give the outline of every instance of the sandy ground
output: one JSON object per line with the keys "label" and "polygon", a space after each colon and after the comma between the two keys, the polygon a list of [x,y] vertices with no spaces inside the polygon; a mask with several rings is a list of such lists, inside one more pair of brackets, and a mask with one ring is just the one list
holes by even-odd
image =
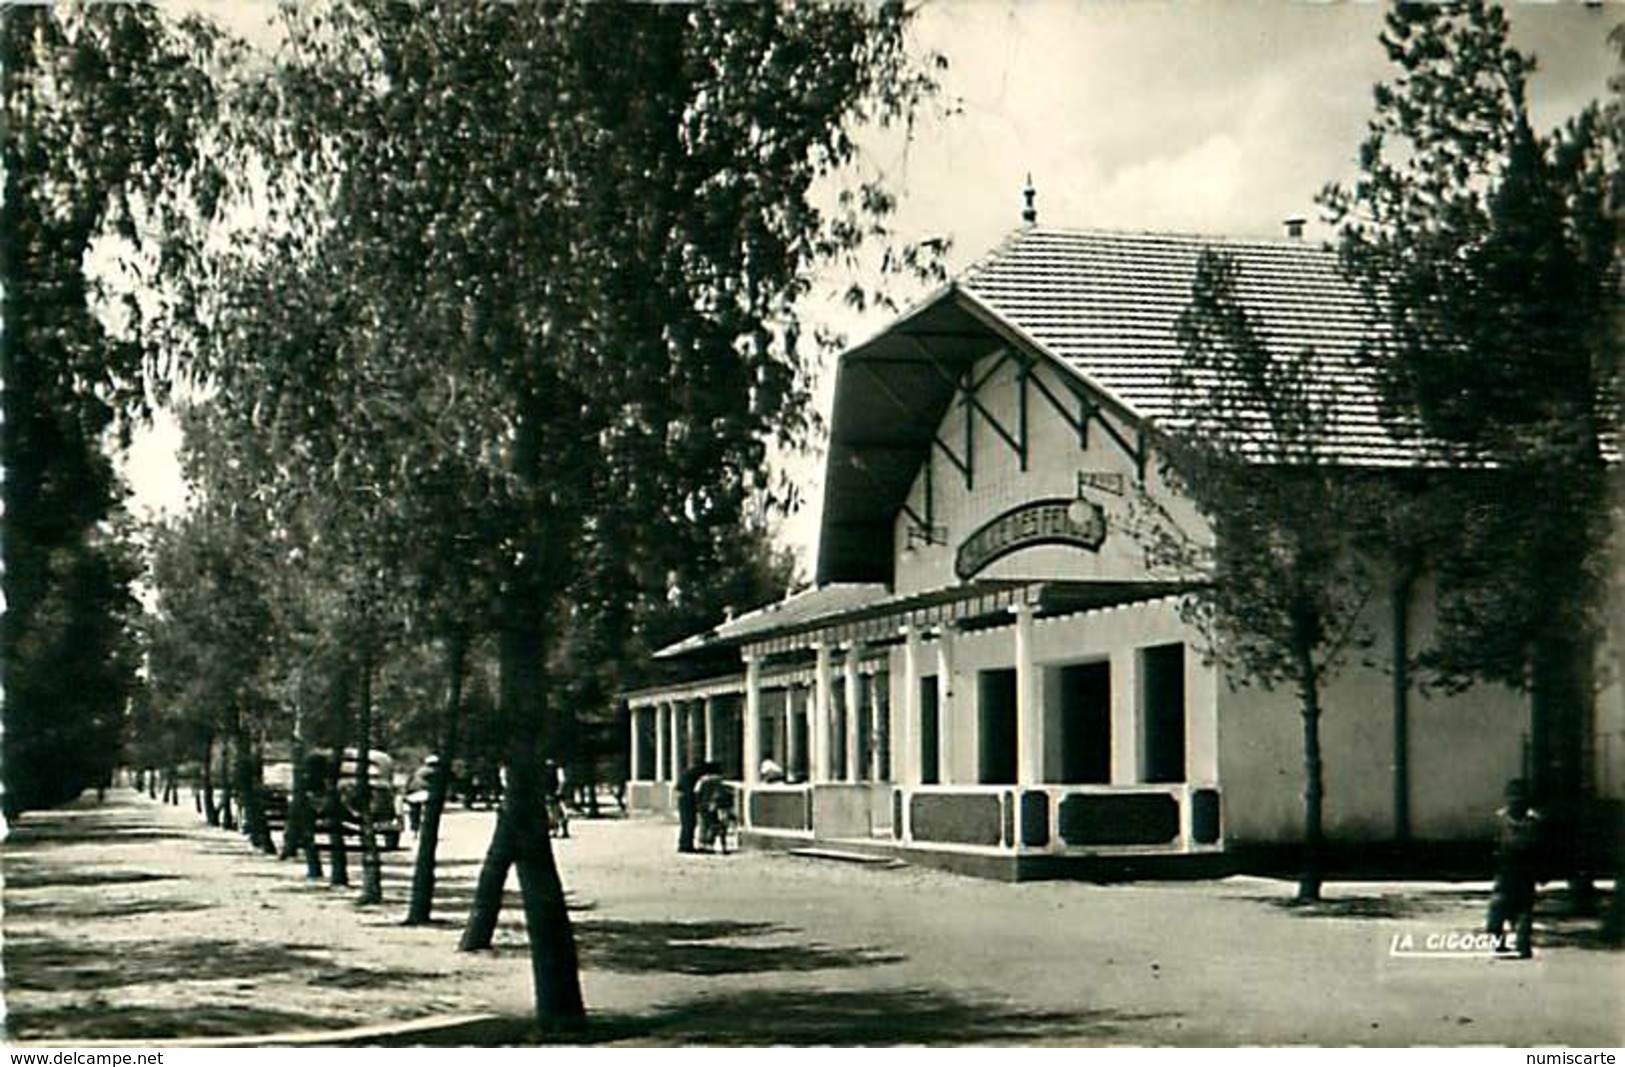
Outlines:
{"label": "sandy ground", "polygon": [[[1617,1046],[1625,1036],[1625,955],[1596,948],[1585,925],[1545,911],[1536,960],[1391,955],[1392,939],[1473,931],[1488,893],[1484,884],[1333,884],[1317,909],[1290,908],[1291,885],[1259,879],[1101,886],[1070,883],[996,884],[911,867],[881,868],[766,853],[676,856],[673,826],[656,820],[575,820],[572,839],[554,843],[571,897],[591,1025],[573,1040],[596,1044],[1524,1045]],[[369,1024],[368,1042],[499,1044],[524,1038],[531,988],[515,885],[491,952],[460,954],[454,948],[491,823],[488,812],[450,812],[443,835],[439,923],[422,929],[401,927],[411,853],[386,857],[384,906],[357,908],[354,891],[305,883],[302,864],[256,855],[237,834],[203,827],[191,807],[170,808],[118,789],[103,803],[25,816],[1,848],[6,1032],[10,1042],[150,1041],[188,1036],[320,1034]],[[378,1027],[477,1014],[494,1019],[382,1038]]]}

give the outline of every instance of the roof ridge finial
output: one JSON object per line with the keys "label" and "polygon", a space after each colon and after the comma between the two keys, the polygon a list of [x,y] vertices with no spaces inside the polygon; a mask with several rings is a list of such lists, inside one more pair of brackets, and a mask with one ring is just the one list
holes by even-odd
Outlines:
{"label": "roof ridge finial", "polygon": [[1022,212],[1022,219],[1025,226],[1035,226],[1037,219],[1037,211],[1035,205],[1036,192],[1033,185],[1032,174],[1028,172],[1023,193],[1025,205]]}

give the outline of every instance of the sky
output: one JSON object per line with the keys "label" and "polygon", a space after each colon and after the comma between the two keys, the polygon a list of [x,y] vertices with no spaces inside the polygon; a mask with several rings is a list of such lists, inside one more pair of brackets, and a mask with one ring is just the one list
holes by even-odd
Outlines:
{"label": "sky", "polygon": [[[902,198],[893,226],[902,241],[945,236],[953,241],[946,265],[956,272],[989,251],[1020,222],[1021,192],[1030,173],[1041,225],[1243,236],[1276,236],[1289,216],[1309,219],[1308,239],[1328,239],[1313,197],[1327,181],[1351,181],[1376,82],[1392,75],[1377,39],[1384,10],[1379,4],[1262,0],[923,0],[912,33],[915,48],[944,53],[943,99],[957,104],[953,114],[928,106],[908,138],[899,131],[864,135],[861,166],[884,174]],[[1530,98],[1537,128],[1549,128],[1602,96],[1618,60],[1606,43],[1610,28],[1625,21],[1625,1],[1509,4],[1515,44],[1538,57]],[[163,421],[138,441],[126,467],[141,511],[178,507],[183,494],[173,456],[179,433]],[[820,502],[817,459],[785,461],[805,487],[806,506],[783,524],[782,539],[803,552],[805,570],[812,572]],[[854,343],[886,326],[884,317],[852,318],[829,291],[812,296],[804,314],[842,329]],[[243,34],[261,33],[266,5],[236,0],[190,0]],[[832,366],[823,373],[816,399],[827,418],[834,383]]]}

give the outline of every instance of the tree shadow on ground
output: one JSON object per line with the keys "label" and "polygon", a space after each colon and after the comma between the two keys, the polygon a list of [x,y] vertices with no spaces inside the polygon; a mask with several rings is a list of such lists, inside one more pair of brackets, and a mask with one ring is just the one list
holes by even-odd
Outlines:
{"label": "tree shadow on ground", "polygon": [[27,813],[9,827],[8,845],[15,846],[66,843],[104,842],[121,839],[144,840],[188,837],[187,832],[158,825],[150,812],[131,804],[110,802],[99,806],[85,799],[58,809]]}
{"label": "tree shadow on ground", "polygon": [[[582,922],[575,927],[578,950],[584,966],[622,973],[671,973],[708,976],[749,973],[798,972],[875,966],[904,961],[905,957],[870,947],[840,947],[817,943],[786,941],[783,937],[800,933],[792,928],[764,922],[709,921],[689,922],[636,922],[615,920]],[[741,940],[780,937],[773,943],[741,944]]]}
{"label": "tree shadow on ground", "polygon": [[1424,918],[1467,908],[1481,910],[1488,904],[1489,892],[1477,890],[1454,890],[1445,892],[1383,894],[1375,896],[1332,897],[1304,903],[1291,897],[1254,897],[1246,898],[1306,918],[1328,918],[1382,920],[1407,920]]}
{"label": "tree shadow on ground", "polygon": [[1008,1045],[1126,1045],[1147,1043],[1146,1024],[1177,1021],[1177,1014],[1082,1010],[1041,1011],[999,1002],[962,998],[940,990],[914,989],[851,990],[808,989],[727,991],[664,1005],[645,1015],[592,1015],[581,1030],[540,1036],[529,1018],[483,1019],[403,1043],[488,1047],[556,1042],[581,1045],[704,1046],[743,1047],[761,1046]]}
{"label": "tree shadow on ground", "polygon": [[40,888],[104,887],[112,885],[173,880],[179,876],[139,870],[109,870],[60,868],[49,865],[7,860],[4,865],[4,880],[6,888],[21,890]]}
{"label": "tree shadow on ground", "polygon": [[1537,948],[1572,948],[1591,951],[1619,952],[1625,949],[1625,945],[1607,929],[1603,918],[1565,915],[1547,916],[1537,909],[1536,916],[1537,929],[1533,940]]}
{"label": "tree shadow on ground", "polygon": [[53,826],[46,832],[14,833],[8,842],[9,846],[19,848],[58,845],[68,845],[134,843],[158,840],[192,840],[195,835],[187,832],[155,827],[149,824],[130,823],[126,824],[100,824],[92,826],[74,826],[65,824],[59,828]]}
{"label": "tree shadow on ground", "polygon": [[5,911],[8,917],[36,917],[55,920],[66,919],[116,919],[156,913],[176,913],[206,910],[214,906],[206,902],[171,899],[155,899],[109,900],[101,896],[84,896],[68,899],[57,896],[43,896],[30,899],[7,898]]}
{"label": "tree shadow on ground", "polygon": [[354,1019],[321,1016],[239,1005],[217,1007],[194,1005],[183,1007],[129,1006],[89,1006],[79,1004],[40,1010],[26,1008],[10,1011],[5,1023],[9,1040],[149,1040],[192,1037],[218,1037],[346,1027],[355,1025]]}
{"label": "tree shadow on ground", "polygon": [[320,946],[291,944],[286,946],[218,940],[172,941],[153,940],[95,944],[39,936],[7,937],[4,947],[5,975],[8,989],[53,992],[90,991],[189,980],[223,980],[261,978],[280,973],[303,973],[311,983],[344,988],[381,988],[408,980],[435,977],[432,973],[395,969],[376,970],[338,965],[322,957]]}

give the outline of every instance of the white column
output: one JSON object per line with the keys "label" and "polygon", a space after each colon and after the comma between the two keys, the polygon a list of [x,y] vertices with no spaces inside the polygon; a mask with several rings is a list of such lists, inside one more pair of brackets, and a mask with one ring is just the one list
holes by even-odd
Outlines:
{"label": "white column", "polygon": [[752,787],[759,782],[761,758],[760,657],[748,654],[744,657],[745,667],[745,686],[743,720],[743,770],[745,783]]}
{"label": "white column", "polygon": [[830,750],[831,746],[830,727],[833,698],[833,685],[830,647],[821,642],[816,647],[815,687],[811,721],[809,725],[809,743],[812,762],[809,777],[812,782],[827,782],[830,777]]}
{"label": "white column", "polygon": [[669,750],[672,757],[671,778],[674,782],[684,769],[684,752],[682,741],[681,721],[684,713],[684,705],[680,702],[675,702],[669,706]]}
{"label": "white column", "polygon": [[714,760],[717,756],[717,737],[718,733],[716,699],[712,696],[706,696],[703,702],[703,757],[708,760]]}
{"label": "white column", "polygon": [[862,702],[863,690],[860,666],[862,647],[860,643],[855,642],[847,649],[844,681],[845,697],[844,733],[845,753],[845,779],[849,782],[859,781],[861,777],[862,755],[859,744],[860,736],[859,724],[862,713]]}
{"label": "white column", "polygon": [[642,776],[644,757],[641,749],[639,723],[644,710],[634,707],[629,709],[629,757],[628,776],[631,781],[642,781]]}
{"label": "white column", "polygon": [[945,624],[940,631],[937,644],[938,726],[937,730],[939,757],[937,782],[950,785],[955,781],[954,760],[959,744],[956,735],[956,718],[953,705],[953,648],[955,632],[952,626]]}
{"label": "white column", "polygon": [[652,781],[667,781],[672,780],[666,775],[669,764],[668,743],[669,733],[665,726],[664,719],[669,710],[669,705],[656,705],[651,710],[654,717],[655,751],[655,763]]}
{"label": "white column", "polygon": [[920,692],[920,678],[921,644],[919,630],[911,624],[903,628],[904,646],[904,671],[902,702],[893,704],[892,755],[895,779],[903,786],[916,786],[922,781],[920,744],[918,738],[921,711]]}
{"label": "white column", "polygon": [[1034,663],[1034,610],[1030,604],[1019,604],[1013,608],[1015,619],[1014,632],[1016,680],[1017,782],[1023,785],[1040,784],[1044,779],[1045,755],[1043,710],[1037,669]]}

